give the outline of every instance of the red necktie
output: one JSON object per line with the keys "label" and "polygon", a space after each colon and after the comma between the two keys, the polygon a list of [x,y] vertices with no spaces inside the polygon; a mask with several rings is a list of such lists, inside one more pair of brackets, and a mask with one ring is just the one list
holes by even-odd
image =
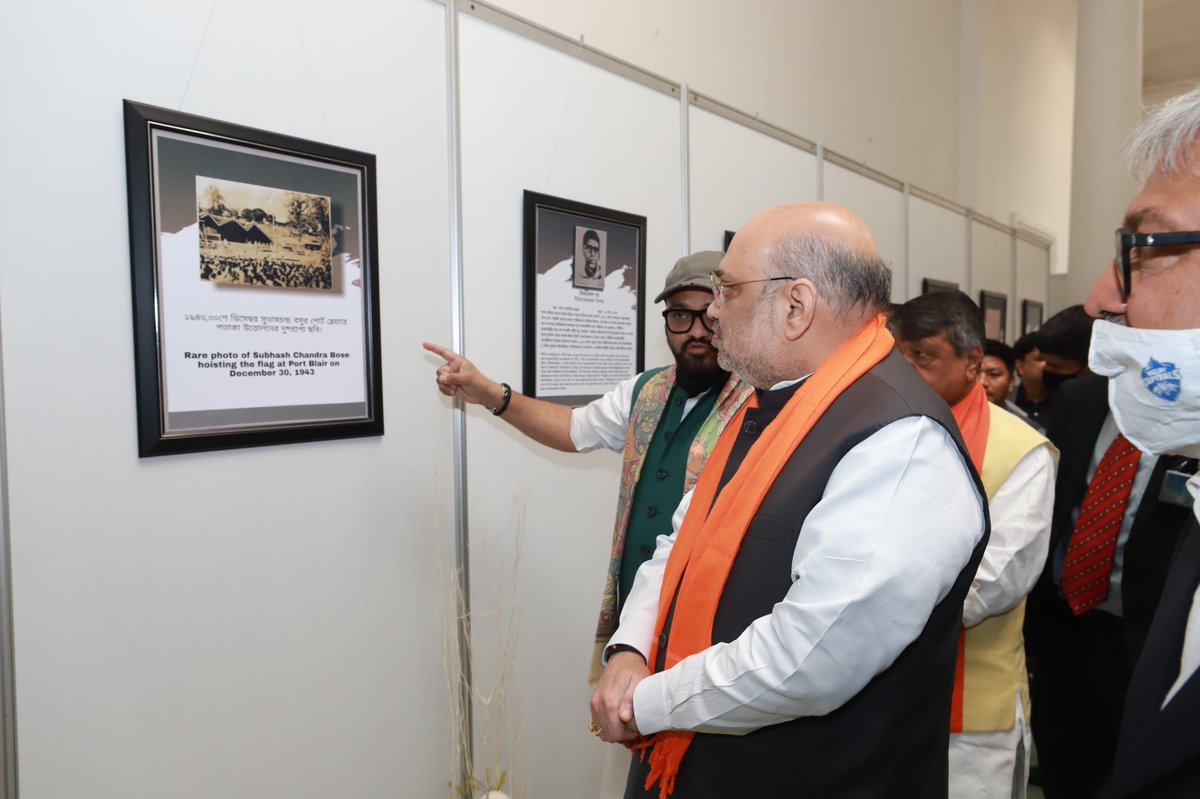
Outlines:
{"label": "red necktie", "polygon": [[1107,597],[1118,536],[1129,500],[1141,453],[1119,433],[1103,456],[1086,491],[1065,558],[1061,579],[1062,591],[1075,615],[1079,615],[1103,602]]}

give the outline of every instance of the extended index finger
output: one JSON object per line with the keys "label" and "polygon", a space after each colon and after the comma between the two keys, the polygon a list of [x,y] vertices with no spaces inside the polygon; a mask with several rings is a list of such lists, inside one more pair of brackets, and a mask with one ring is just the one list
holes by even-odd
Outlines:
{"label": "extended index finger", "polygon": [[447,361],[448,363],[461,357],[454,351],[446,347],[430,342],[423,342],[423,347],[427,350],[437,355]]}

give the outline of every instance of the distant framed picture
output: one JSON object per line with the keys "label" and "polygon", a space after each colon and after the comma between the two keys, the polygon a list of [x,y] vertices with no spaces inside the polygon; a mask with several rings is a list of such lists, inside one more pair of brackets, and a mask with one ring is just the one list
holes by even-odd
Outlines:
{"label": "distant framed picture", "polygon": [[591,401],[621,381],[642,371],[646,330],[642,309],[646,296],[646,217],[528,191],[524,193],[524,223],[523,394],[566,405],[580,405]]}
{"label": "distant framed picture", "polygon": [[1007,300],[1006,295],[988,291],[981,291],[979,303],[983,319],[986,337],[1002,342],[1006,342],[1006,312]]}
{"label": "distant framed picture", "polygon": [[1022,335],[1034,332],[1039,329],[1043,319],[1044,308],[1041,302],[1029,300],[1022,300]]}
{"label": "distant framed picture", "polygon": [[374,156],[363,153],[127,101],[124,106],[132,281],[139,456],[383,434]]}
{"label": "distant framed picture", "polygon": [[723,242],[723,251],[728,252],[729,247],[735,235],[735,231],[726,230],[724,233]]}
{"label": "distant framed picture", "polygon": [[922,294],[940,291],[956,291],[960,289],[957,283],[927,278],[923,278],[922,283]]}
{"label": "distant framed picture", "polygon": [[585,404],[644,369],[644,329],[646,217],[533,192],[524,191],[524,223],[523,394],[570,406]]}

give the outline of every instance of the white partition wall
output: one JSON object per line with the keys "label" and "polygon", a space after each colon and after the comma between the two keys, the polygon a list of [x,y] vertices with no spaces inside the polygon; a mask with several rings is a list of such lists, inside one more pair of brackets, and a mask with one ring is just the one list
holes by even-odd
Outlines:
{"label": "white partition wall", "polygon": [[1039,239],[1029,238],[1019,233],[1016,243],[1015,307],[1017,330],[1018,335],[1024,332],[1026,323],[1022,313],[1022,302],[1026,300],[1041,302],[1044,319],[1051,315],[1049,292],[1049,274],[1051,258],[1050,243]]}
{"label": "white partition wall", "polygon": [[[7,9],[3,72],[0,94],[6,111],[0,134],[0,214],[23,222],[0,264],[20,799],[93,799],[444,796],[449,773],[448,700],[442,666],[442,620],[434,611],[443,579],[431,566],[434,544],[449,539],[449,491],[434,476],[449,473],[449,430],[418,341],[448,319],[444,8],[432,3],[340,2],[334,20],[326,7],[289,3],[147,5],[120,1],[100,4],[28,4]],[[124,98],[374,153],[378,158],[379,245],[386,436],[138,460],[136,450],[130,276],[121,103]],[[331,24],[353,38],[329,40]]]}
{"label": "white partition wall", "polygon": [[[522,371],[522,193],[526,189],[647,217],[646,364],[659,365],[669,362],[659,307],[651,303],[682,248],[679,98],[480,19],[463,15],[460,25],[466,344],[468,355],[492,377],[520,387]],[[590,691],[586,679],[610,546],[619,479],[619,456],[608,452],[568,456],[540,447],[473,407],[468,426],[472,588],[477,683],[485,694],[500,683],[499,667],[507,657],[520,673],[520,686],[507,686],[510,709],[507,719],[492,721],[481,707],[476,720],[480,770],[487,766],[488,740],[523,734],[530,782],[519,796],[584,796],[583,786],[599,785],[603,751],[586,731]],[[505,611],[519,605],[520,637],[511,641]],[[513,518],[513,506],[524,508],[523,524]]]}
{"label": "white partition wall", "polygon": [[818,197],[816,158],[810,148],[781,132],[770,135],[748,117],[739,123],[739,114],[722,114],[692,104],[689,108],[689,148],[690,232],[692,251],[723,249],[725,231],[735,231],[752,216],[776,204],[815,201]]}
{"label": "white partition wall", "polygon": [[844,205],[857,213],[864,220],[874,237],[880,257],[893,269],[892,301],[904,300],[903,287],[908,281],[906,198],[901,184],[869,170],[850,168],[854,165],[842,158],[837,164],[827,156],[823,166],[823,200]]}
{"label": "white partition wall", "polygon": [[969,289],[970,253],[968,242],[968,225],[965,209],[958,210],[951,206],[914,195],[909,198],[909,273],[906,295],[900,299],[909,299],[922,293],[923,279],[932,279],[956,284],[965,291]]}
{"label": "white partition wall", "polygon": [[1006,299],[1005,334],[1004,339],[1008,344],[1015,340],[1016,322],[1013,270],[1014,259],[1013,232],[973,215],[970,221],[971,271],[970,296],[979,304],[981,291],[989,291],[1004,295]]}

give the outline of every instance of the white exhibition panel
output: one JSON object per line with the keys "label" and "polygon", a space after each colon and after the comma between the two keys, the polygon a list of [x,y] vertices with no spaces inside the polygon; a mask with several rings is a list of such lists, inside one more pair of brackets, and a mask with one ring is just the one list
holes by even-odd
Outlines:
{"label": "white exhibition panel", "polygon": [[969,289],[969,251],[967,237],[968,229],[967,216],[917,196],[909,195],[909,272],[906,294],[900,299],[909,299],[922,293],[922,281],[927,278],[954,283],[964,290]]}
{"label": "white exhibition panel", "polygon": [[973,219],[970,223],[971,239],[971,297],[976,303],[980,303],[980,292],[985,290],[1002,294],[1006,297],[1005,342],[1011,344],[1015,339],[1017,313],[1013,312],[1016,301],[1013,295],[1013,235]]}
{"label": "white exhibition panel", "polygon": [[905,210],[905,195],[900,191],[844,167],[824,161],[823,200],[845,206],[857,213],[865,222],[873,236],[880,256],[893,270],[892,300],[897,301],[905,299],[902,288],[908,280]]}
{"label": "white exhibition panel", "polygon": [[817,199],[817,162],[813,154],[697,106],[689,106],[689,142],[690,238],[691,250],[723,250],[725,230],[735,231],[752,216],[777,204],[813,201]]}
{"label": "white exhibition panel", "polygon": [[1049,299],[1049,285],[1050,251],[1047,246],[1027,241],[1018,237],[1016,247],[1016,318],[1018,326],[1024,325],[1024,321],[1021,312],[1021,304],[1024,299],[1043,303],[1043,320],[1051,315]]}
{"label": "white exhibition panel", "polygon": [[[448,691],[442,668],[443,619],[433,610],[445,579],[430,566],[434,546],[450,541],[449,424],[418,340],[449,329],[444,8],[434,3],[343,2],[331,18],[328,8],[311,3],[147,4],[125,0],[100,4],[25,3],[6,9],[9,31],[0,66],[0,101],[11,113],[0,130],[0,214],[23,222],[0,263],[20,788],[21,799],[208,799],[212,797],[327,797],[444,796],[450,776]],[[377,154],[385,437],[137,459],[122,98]]]}
{"label": "white exhibition panel", "polygon": [[[464,265],[467,355],[488,375],[519,388],[522,376],[522,190],[527,190],[647,216],[646,365],[669,363],[659,307],[651,303],[681,250],[680,100],[473,17],[460,16]],[[587,796],[584,786],[599,786],[606,748],[587,734],[589,688],[586,679],[610,546],[619,479],[619,454],[565,455],[535,444],[475,406],[467,413],[473,629],[477,690],[494,700],[476,705],[477,770],[511,768],[516,796]],[[520,677],[518,683],[499,684],[506,659]],[[496,712],[503,695],[508,709]]]}

